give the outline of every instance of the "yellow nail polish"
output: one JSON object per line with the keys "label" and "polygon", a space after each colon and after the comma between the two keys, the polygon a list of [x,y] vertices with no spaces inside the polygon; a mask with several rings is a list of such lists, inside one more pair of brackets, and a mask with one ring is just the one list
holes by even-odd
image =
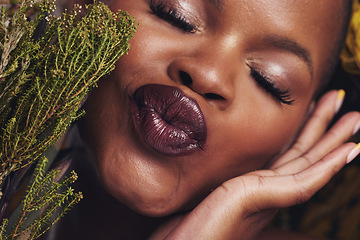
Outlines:
{"label": "yellow nail polish", "polygon": [[335,108],[335,113],[337,113],[340,109],[344,100],[345,95],[345,91],[342,89],[341,88],[338,92],[337,101],[336,99]]}
{"label": "yellow nail polish", "polygon": [[358,143],[351,151],[348,156],[347,159],[347,163],[349,163],[357,157],[360,153],[360,143]]}

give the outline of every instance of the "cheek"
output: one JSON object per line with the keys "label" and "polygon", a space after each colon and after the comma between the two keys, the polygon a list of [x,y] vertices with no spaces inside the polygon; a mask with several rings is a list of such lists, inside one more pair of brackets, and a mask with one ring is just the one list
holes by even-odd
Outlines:
{"label": "cheek", "polygon": [[169,64],[176,58],[192,51],[189,46],[189,42],[183,39],[179,40],[180,34],[174,30],[176,32],[169,34],[170,29],[164,29],[164,23],[160,24],[159,19],[155,20],[153,15],[147,16],[143,13],[139,13],[136,18],[140,23],[136,33],[130,41],[131,46],[128,54],[121,57],[116,66],[117,79],[122,79],[122,83],[125,84],[136,85],[131,87],[134,89],[151,81],[153,83],[161,83],[165,80],[168,80],[168,71]]}
{"label": "cheek", "polygon": [[[304,117],[305,107],[299,108],[286,114],[281,111],[270,111],[261,107],[251,108],[256,110],[248,110],[245,115],[242,111],[241,118],[237,113],[224,118],[221,125],[229,127],[222,127],[223,130],[213,134],[217,136],[213,138],[221,142],[224,150],[223,153],[228,154],[230,159],[228,168],[238,171],[237,175],[263,167],[290,144],[297,132],[303,120],[302,115]],[[219,129],[220,125],[214,128]]]}
{"label": "cheek", "polygon": [[[146,83],[151,79],[154,81],[154,77],[150,74],[155,72],[155,68],[157,72],[161,72],[166,73],[165,65],[164,68],[159,59],[159,50],[162,48],[156,45],[162,42],[155,39],[150,39],[145,37],[147,34],[139,28],[139,29],[130,42],[131,45],[129,53],[126,55],[122,56],[116,65],[115,73],[118,84],[127,85],[136,85],[134,89]],[[145,38],[148,41],[144,41]],[[156,58],[153,56],[157,56]]]}
{"label": "cheek", "polygon": [[282,152],[285,148],[289,146],[293,140],[298,129],[301,124],[302,120],[301,115],[290,117],[272,116],[257,127],[253,134],[253,135],[259,139],[257,144],[260,149],[258,154],[267,154],[272,158]]}
{"label": "cheek", "polygon": [[303,114],[294,114],[283,116],[285,115],[273,113],[275,114],[268,114],[262,121],[257,123],[253,130],[252,134],[249,134],[250,138],[256,143],[258,151],[257,155],[261,158],[265,155],[271,158],[283,151],[290,144],[299,128],[301,124]]}

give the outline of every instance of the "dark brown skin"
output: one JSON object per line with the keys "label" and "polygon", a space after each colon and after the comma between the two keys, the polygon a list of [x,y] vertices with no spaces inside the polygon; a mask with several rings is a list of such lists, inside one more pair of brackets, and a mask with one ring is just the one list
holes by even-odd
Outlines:
{"label": "dark brown skin", "polygon": [[[287,149],[298,133],[305,120],[315,92],[318,88],[341,28],[338,19],[342,1],[328,0],[305,1],[301,0],[252,1],[232,0],[219,1],[197,0],[167,0],[168,4],[199,29],[192,34],[153,14],[149,8],[149,0],[117,0],[106,3],[114,10],[119,9],[127,11],[141,23],[132,41],[129,55],[123,56],[118,63],[116,70],[91,93],[85,105],[87,115],[81,122],[81,131],[95,156],[98,173],[105,189],[120,202],[143,215],[162,216],[192,210],[188,215],[181,216],[156,232],[153,239],[160,239],[166,236],[170,239],[237,239],[254,239],[274,214],[276,208],[289,206],[305,201],[323,186],[345,163],[348,155],[355,145],[351,143],[343,144],[353,133],[355,125],[360,122],[360,114],[354,112],[346,115],[327,133],[326,128],[335,113],[335,106],[342,101],[337,99],[338,91],[332,91],[323,97],[297,139],[293,148]],[[178,157],[171,157],[159,154],[146,146],[136,133],[130,112],[129,97],[140,86],[151,83],[175,86],[199,103],[206,120],[208,135],[207,142],[203,149],[189,155]],[[280,89],[289,91],[294,102],[290,105],[280,102],[255,81],[251,74],[251,68],[264,73],[271,78]],[[295,52],[294,43],[284,42],[289,39],[304,48],[309,54],[309,61]],[[185,84],[179,75],[181,71],[191,76],[192,84]],[[268,166],[270,170],[254,171]],[[113,207],[119,211],[118,216],[122,217],[120,208]],[[139,219],[137,227],[144,226]],[[220,8],[216,7],[216,2],[222,3]]]}

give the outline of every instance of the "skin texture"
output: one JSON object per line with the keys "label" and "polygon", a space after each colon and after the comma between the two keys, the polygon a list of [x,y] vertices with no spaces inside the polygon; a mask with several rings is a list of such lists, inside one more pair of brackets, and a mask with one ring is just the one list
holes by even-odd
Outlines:
{"label": "skin texture", "polygon": [[[120,9],[127,11],[141,23],[133,39],[129,54],[121,58],[114,73],[99,83],[99,87],[93,90],[84,107],[87,113],[80,123],[80,129],[95,157],[97,171],[104,188],[119,201],[140,214],[152,216],[163,216],[196,208],[188,215],[181,216],[158,230],[153,238],[165,238],[199,239],[209,237],[223,239],[241,235],[245,239],[252,239],[274,214],[276,208],[290,206],[306,200],[319,189],[345,164],[346,157],[355,144],[340,145],[352,135],[354,126],[360,121],[359,113],[351,113],[342,118],[331,133],[326,133],[327,126],[334,115],[338,92],[332,91],[322,99],[293,148],[278,158],[293,142],[307,118],[310,104],[323,76],[327,61],[331,56],[341,25],[338,20],[342,2],[333,0],[301,1],[278,0],[274,1],[251,1],[228,0],[217,6],[216,1],[168,0],[168,4],[179,12],[190,22],[197,26],[197,31],[190,33],[151,13],[148,0],[118,0],[107,2],[113,10]],[[207,126],[207,141],[203,149],[189,155],[173,157],[160,154],[148,147],[139,137],[135,130],[130,109],[129,96],[142,85],[154,83],[178,87],[188,96],[196,100],[203,112]],[[281,103],[255,81],[251,74],[251,68],[263,72],[272,79],[279,88],[291,91],[292,105]],[[293,45],[301,45],[309,54],[303,54]],[[191,78],[190,82],[182,77],[181,71]],[[272,169],[258,171],[266,166]],[[291,39],[293,43],[284,40]]]}
{"label": "skin texture", "polygon": [[[122,9],[127,11],[141,23],[137,32],[131,42],[132,46],[128,56],[121,58],[114,73],[107,79],[102,81],[89,97],[85,108],[87,112],[85,119],[88,129],[91,129],[90,140],[95,153],[100,174],[108,190],[116,197],[131,204],[133,208],[146,214],[162,215],[193,206],[199,199],[226,180],[262,167],[277,154],[293,137],[302,121],[317,85],[331,42],[324,39],[334,38],[336,27],[321,26],[322,22],[329,22],[336,14],[336,1],[329,5],[322,1],[314,1],[310,7],[299,1],[292,3],[288,1],[278,1],[270,4],[254,1],[226,1],[220,12],[206,1],[182,1],[183,5],[189,7],[189,17],[195,15],[202,23],[204,30],[194,34],[186,33],[152,14],[148,6],[149,1],[134,1],[118,1],[110,3],[112,9]],[[168,157],[157,154],[144,145],[135,133],[129,107],[128,97],[139,87],[148,83],[154,83],[177,86],[189,96],[197,100],[204,114],[208,129],[208,138],[204,150],[185,157]],[[285,89],[289,88],[295,101],[290,107],[279,103],[256,83],[250,75],[248,59],[258,63],[260,69],[276,76],[279,85]],[[293,54],[263,43],[261,39],[275,34],[296,40],[312,53],[313,71],[312,77],[303,60]],[[188,73],[194,82],[189,86],[183,85],[179,75],[180,70]],[[207,93],[217,94],[222,97],[218,99],[206,98]],[[319,22],[319,26],[308,28],[311,22]],[[177,1],[173,1],[176,7]]]}

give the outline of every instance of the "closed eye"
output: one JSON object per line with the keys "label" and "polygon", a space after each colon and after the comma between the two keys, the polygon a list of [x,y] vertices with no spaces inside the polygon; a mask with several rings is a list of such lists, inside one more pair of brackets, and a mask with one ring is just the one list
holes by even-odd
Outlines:
{"label": "closed eye", "polygon": [[288,105],[292,105],[295,101],[292,97],[289,89],[285,89],[285,90],[278,88],[273,81],[266,76],[263,75],[257,71],[252,68],[249,69],[251,70],[250,74],[258,84],[274,97],[275,99],[284,104]]}
{"label": "closed eye", "polygon": [[197,32],[197,28],[192,24],[174,8],[170,6],[167,5],[170,5],[166,2],[156,2],[156,4],[154,0],[151,0],[150,3],[149,7],[153,14],[166,21],[172,25],[186,32],[193,33]]}

